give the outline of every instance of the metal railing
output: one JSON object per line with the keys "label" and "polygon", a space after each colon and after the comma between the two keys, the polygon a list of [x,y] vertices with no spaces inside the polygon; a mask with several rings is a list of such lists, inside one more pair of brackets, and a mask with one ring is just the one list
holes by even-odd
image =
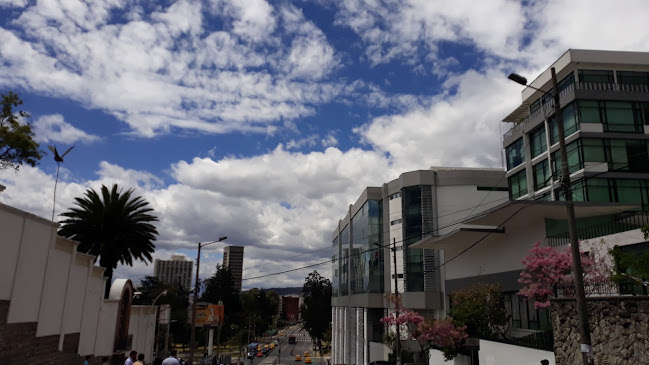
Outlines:
{"label": "metal railing", "polygon": [[[620,214],[611,222],[580,228],[577,231],[577,236],[579,240],[590,239],[633,230],[641,228],[649,224],[649,213],[645,212],[639,212],[635,213],[630,213]],[[546,237],[546,240],[549,246],[555,247],[568,244],[570,240],[568,232],[565,232]]]}
{"label": "metal railing", "polygon": [[[562,98],[576,90],[593,91],[622,92],[643,93],[649,93],[649,85],[643,84],[626,84],[604,83],[581,82],[577,83],[571,84],[560,91],[560,97]],[[516,124],[504,134],[504,139],[507,139],[529,124],[538,122],[540,117],[544,119],[554,111],[554,100],[550,99],[537,110]]]}
{"label": "metal railing", "polygon": [[[584,285],[584,289],[586,296],[594,297],[601,296],[635,295],[647,295],[648,291],[647,287],[637,281],[629,280],[615,282],[611,281],[607,281],[599,283],[587,283]],[[557,298],[569,298],[574,297],[574,286],[571,285],[554,287],[554,296]]]}

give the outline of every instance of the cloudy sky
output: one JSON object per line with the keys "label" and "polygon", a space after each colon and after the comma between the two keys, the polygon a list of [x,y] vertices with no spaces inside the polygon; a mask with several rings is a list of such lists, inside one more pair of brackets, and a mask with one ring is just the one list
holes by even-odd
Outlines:
{"label": "cloudy sky", "polygon": [[[509,128],[499,121],[520,103],[521,87],[505,79],[511,71],[533,78],[569,48],[645,51],[649,48],[648,0],[569,0],[528,1],[492,0],[316,0],[312,1],[218,0],[145,1],[137,0],[0,0],[0,94],[12,90],[20,95],[41,146],[54,145],[61,151],[76,145],[62,166],[55,207],[59,214],[87,189],[115,183],[134,188],[151,203],[160,219],[155,257],[165,259],[174,254],[196,255],[196,242],[213,240],[227,234],[229,244],[245,246],[244,279],[318,263],[330,259],[330,233],[365,186],[378,186],[405,171],[441,166],[501,167],[501,135]],[[0,183],[7,186],[1,202],[50,219],[56,167],[49,150],[37,168],[23,167],[18,171],[0,171]],[[244,281],[244,287],[301,286],[310,269]],[[209,276],[222,258],[221,244],[209,246],[202,259],[201,276]],[[135,279],[152,274],[153,266],[119,267],[115,275]],[[330,264],[315,268],[329,276]]]}

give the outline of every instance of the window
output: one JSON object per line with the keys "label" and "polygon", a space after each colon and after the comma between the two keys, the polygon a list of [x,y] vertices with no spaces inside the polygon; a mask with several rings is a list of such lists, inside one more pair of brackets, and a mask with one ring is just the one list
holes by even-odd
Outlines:
{"label": "window", "polygon": [[649,72],[644,72],[622,71],[617,71],[617,80],[618,84],[632,84],[649,85]]}
{"label": "window", "polygon": [[549,184],[551,175],[550,174],[549,164],[547,159],[546,159],[534,165],[533,169],[534,189],[538,191]]}
{"label": "window", "polygon": [[606,141],[607,160],[609,161],[609,169],[616,171],[645,172],[649,172],[649,157],[646,140],[627,140],[611,139]]}
{"label": "window", "polygon": [[391,200],[393,199],[400,198],[401,196],[401,192],[400,192],[390,195],[389,199]]}
{"label": "window", "polygon": [[[574,102],[566,106],[562,109],[562,113],[564,126],[564,132],[566,137],[571,135],[579,130],[579,123],[577,117],[577,111]],[[558,134],[558,125],[555,116],[553,116],[549,119],[550,135],[551,145],[553,145],[559,141]]]}
{"label": "window", "polygon": [[510,195],[510,199],[516,199],[523,196],[527,195],[528,192],[527,185],[526,171],[523,170],[513,175],[508,179]]}
{"label": "window", "polygon": [[[572,173],[576,172],[584,167],[583,163],[584,161],[582,154],[581,143],[581,139],[573,142],[566,145],[566,149],[569,172]],[[562,176],[562,171],[561,156],[560,151],[554,151],[551,155],[552,170],[555,176]]]}
{"label": "window", "polygon": [[523,138],[519,138],[519,139],[510,145],[506,148],[507,162],[507,166],[508,170],[513,168],[523,163],[524,159]]}
{"label": "window", "polygon": [[605,131],[620,132],[642,132],[643,130],[642,123],[636,123],[636,113],[634,110],[634,106],[632,102],[608,101],[604,101],[606,121],[604,129]]}
{"label": "window", "polygon": [[539,98],[531,104],[530,105],[530,114],[532,114],[541,108],[541,99]]}
{"label": "window", "polygon": [[531,132],[529,137],[530,139],[532,158],[534,158],[540,155],[547,150],[547,143],[545,125]]}
{"label": "window", "polygon": [[393,225],[400,224],[402,223],[402,219],[396,219],[398,220],[394,220],[390,222],[391,227]]}
{"label": "window", "polygon": [[602,118],[600,112],[600,104],[598,101],[584,100],[579,100],[579,105],[580,123],[602,123]]}
{"label": "window", "polygon": [[597,139],[586,138],[582,140],[583,151],[582,154],[585,162],[597,162],[602,163],[607,162],[606,153],[604,146],[604,139]]}
{"label": "window", "polygon": [[578,70],[579,78],[579,82],[598,83],[614,83],[613,71],[607,70]]}

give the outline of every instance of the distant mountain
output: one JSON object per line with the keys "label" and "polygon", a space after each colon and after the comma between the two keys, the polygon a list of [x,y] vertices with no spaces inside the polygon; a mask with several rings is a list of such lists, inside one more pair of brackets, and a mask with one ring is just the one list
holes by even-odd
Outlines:
{"label": "distant mountain", "polygon": [[283,288],[259,288],[259,290],[268,291],[272,291],[276,292],[279,296],[285,295],[289,295],[293,294],[300,295],[302,292],[302,287],[285,287]]}

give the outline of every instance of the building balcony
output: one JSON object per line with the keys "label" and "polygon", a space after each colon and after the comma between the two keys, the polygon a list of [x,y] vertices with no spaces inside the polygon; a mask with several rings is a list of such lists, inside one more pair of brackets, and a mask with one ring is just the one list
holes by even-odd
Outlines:
{"label": "building balcony", "polygon": [[[649,85],[643,84],[588,83],[587,82],[580,82],[569,85],[560,92],[561,105],[562,107],[576,99],[603,100],[636,101],[649,101]],[[503,138],[504,146],[507,146],[524,134],[530,131],[545,120],[554,113],[554,102],[551,98],[547,103],[542,105],[538,110],[530,114],[529,109],[529,103],[524,103],[507,117],[502,121],[514,123],[513,127],[503,134]]]}
{"label": "building balcony", "polygon": [[[633,213],[621,213],[616,215],[614,220],[610,222],[586,227],[579,228],[577,231],[578,240],[583,240],[606,236],[618,233],[626,232],[639,229],[649,224],[649,213],[645,212],[635,212]],[[568,232],[564,232],[562,233],[546,237],[546,240],[549,246],[555,247],[569,244],[570,241]]]}

